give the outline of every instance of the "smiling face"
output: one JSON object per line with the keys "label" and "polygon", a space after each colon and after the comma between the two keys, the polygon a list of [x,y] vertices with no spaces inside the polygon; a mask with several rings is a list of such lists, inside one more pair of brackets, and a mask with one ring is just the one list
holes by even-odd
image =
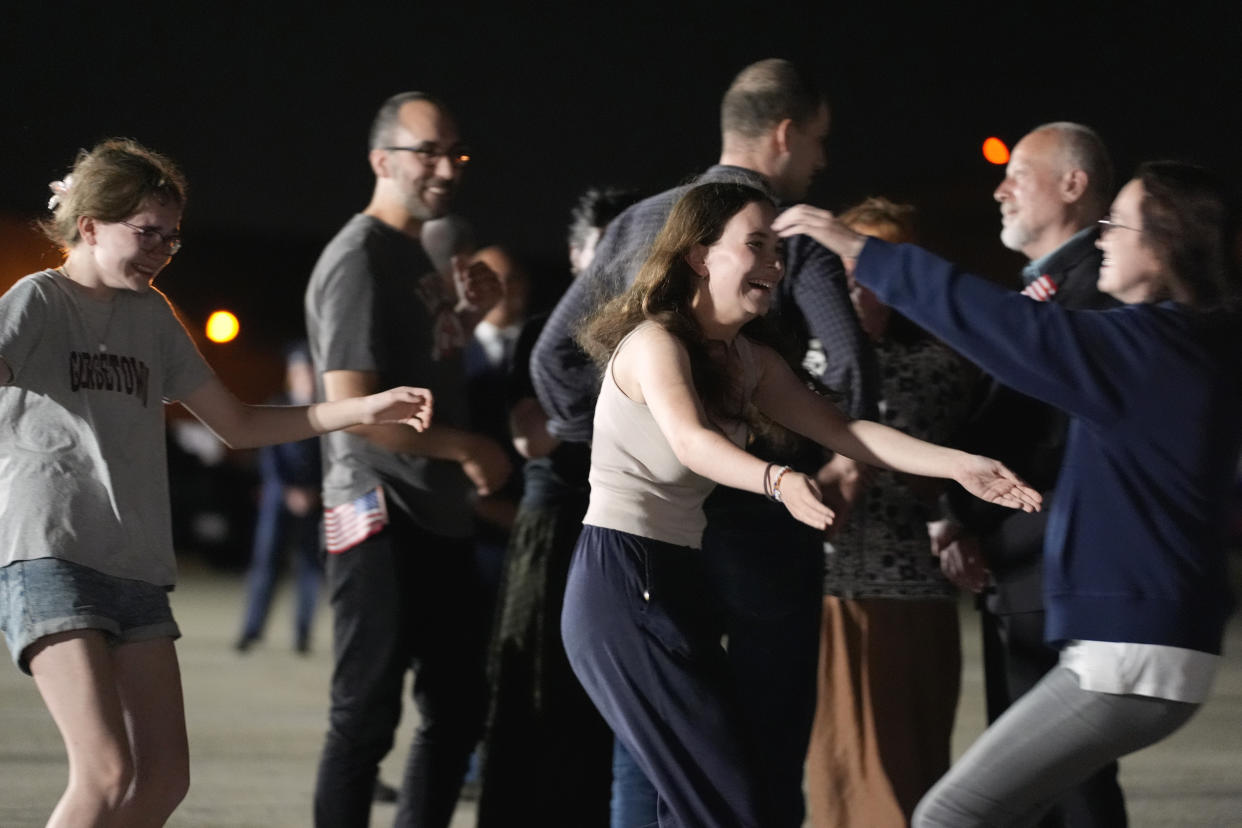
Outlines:
{"label": "smiling face", "polygon": [[730,338],[742,325],[770,309],[775,288],[782,278],[783,269],[780,238],[770,229],[776,214],[775,207],[766,201],[748,203],[728,221],[719,240],[709,246],[696,245],[687,258],[697,277],[691,308],[702,329],[711,338]]}
{"label": "smiling face", "polygon": [[1062,144],[1057,134],[1050,130],[1039,130],[1024,137],[1015,147],[1004,178],[993,194],[999,204],[1002,217],[1001,241],[1009,249],[1024,253],[1031,261],[1047,254],[1059,245],[1058,229],[1066,220],[1067,198],[1065,187],[1066,168]]}
{"label": "smiling face", "polygon": [[1127,304],[1158,301],[1169,294],[1170,280],[1166,268],[1144,238],[1141,206],[1144,196],[1143,184],[1135,178],[1124,186],[1114,201],[1100,237],[1096,245],[1104,253],[1097,285],[1099,290]]}
{"label": "smiling face", "polygon": [[159,273],[172,258],[168,240],[178,235],[182,212],[181,206],[170,200],[149,195],[141,204],[138,210],[118,223],[89,218],[82,218],[83,242],[94,263],[99,285],[113,290],[146,291]]}
{"label": "smiling face", "polygon": [[460,144],[457,128],[451,117],[430,101],[411,101],[402,106],[398,114],[399,124],[391,137],[391,145],[423,150],[419,152],[409,149],[383,150],[386,157],[383,169],[404,209],[411,216],[423,221],[440,217],[448,213],[460,171],[453,161],[453,152]]}

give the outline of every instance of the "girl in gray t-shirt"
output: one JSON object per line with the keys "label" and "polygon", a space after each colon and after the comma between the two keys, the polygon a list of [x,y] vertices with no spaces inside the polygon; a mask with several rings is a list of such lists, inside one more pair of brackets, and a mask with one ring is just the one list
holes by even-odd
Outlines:
{"label": "girl in gray t-shirt", "polygon": [[306,406],[249,406],[238,401],[214,376],[164,297],[151,283],[181,247],[179,228],[185,200],[185,178],[169,160],[129,140],[109,140],[78,156],[71,176],[55,183],[45,232],[66,254],[63,266],[28,275],[0,298],[0,624],[18,668],[31,674],[65,741],[73,783],[67,787],[48,824],[164,824],[188,788],[188,751],[179,671],[173,641],[179,634],[166,597],[175,580],[164,446],[163,403],[178,400],[232,448],[294,441],[357,424],[397,421],[422,431],[430,422],[431,396],[425,389],[402,387],[374,395]]}

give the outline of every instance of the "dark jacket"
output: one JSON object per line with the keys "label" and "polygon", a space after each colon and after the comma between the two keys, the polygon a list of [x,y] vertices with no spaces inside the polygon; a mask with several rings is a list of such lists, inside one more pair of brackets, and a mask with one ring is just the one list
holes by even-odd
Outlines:
{"label": "dark jacket", "polygon": [[1126,306],[1106,311],[1071,311],[1051,303],[1037,302],[960,271],[918,247],[867,241],[854,276],[883,300],[1009,385],[1066,411],[1070,417],[1063,464],[1049,513],[1044,549],[1045,638],[1052,645],[1072,639],[1158,644],[1219,654],[1224,623],[1231,609],[1223,532],[1242,435],[1242,328],[1235,317],[1197,313],[1173,302]]}
{"label": "dark jacket", "polygon": [[[957,444],[965,450],[998,458],[1044,494],[1046,505],[1042,513],[1022,513],[985,504],[957,488],[950,493],[952,515],[979,538],[993,576],[993,588],[987,595],[987,609],[998,614],[1036,611],[1042,609],[1042,577],[1041,552],[1055,481],[1060,470],[1069,419],[1062,411],[1010,388],[992,376],[984,376],[977,394],[979,401]],[[1074,236],[1047,257],[1028,266],[1022,275],[1025,285],[1044,278],[1043,289],[1030,291],[1047,298],[1049,283],[1053,292],[1047,300],[1067,309],[1100,309],[1118,306],[1116,301],[1096,289],[1101,253],[1095,246],[1099,233],[1093,227]]]}

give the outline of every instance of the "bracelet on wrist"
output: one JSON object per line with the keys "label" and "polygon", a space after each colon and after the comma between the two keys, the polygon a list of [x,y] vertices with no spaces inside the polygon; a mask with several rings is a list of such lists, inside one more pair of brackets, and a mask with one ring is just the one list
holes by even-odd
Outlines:
{"label": "bracelet on wrist", "polygon": [[783,477],[791,470],[790,466],[784,464],[779,471],[772,485],[772,500],[783,503],[783,497],[780,489],[780,485]]}
{"label": "bracelet on wrist", "polygon": [[772,493],[771,477],[770,477],[772,469],[776,466],[776,463],[768,463],[763,474],[763,495],[768,499],[774,502],[777,500]]}

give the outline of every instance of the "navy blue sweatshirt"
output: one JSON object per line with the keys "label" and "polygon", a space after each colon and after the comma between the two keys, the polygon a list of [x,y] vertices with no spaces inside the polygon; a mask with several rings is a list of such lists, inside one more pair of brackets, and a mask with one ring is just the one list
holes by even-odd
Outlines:
{"label": "navy blue sweatshirt", "polygon": [[1098,311],[1074,310],[1037,302],[966,273],[919,248],[870,239],[859,258],[855,277],[885,302],[1018,391],[1065,410],[1070,416],[1065,456],[1049,518],[1044,550],[1045,638],[1054,645],[1071,639],[1159,644],[1220,654],[1223,625],[1232,608],[1227,576],[1224,537],[1227,504],[1242,439],[1242,339],[1236,319],[1198,313],[1171,302]]}

